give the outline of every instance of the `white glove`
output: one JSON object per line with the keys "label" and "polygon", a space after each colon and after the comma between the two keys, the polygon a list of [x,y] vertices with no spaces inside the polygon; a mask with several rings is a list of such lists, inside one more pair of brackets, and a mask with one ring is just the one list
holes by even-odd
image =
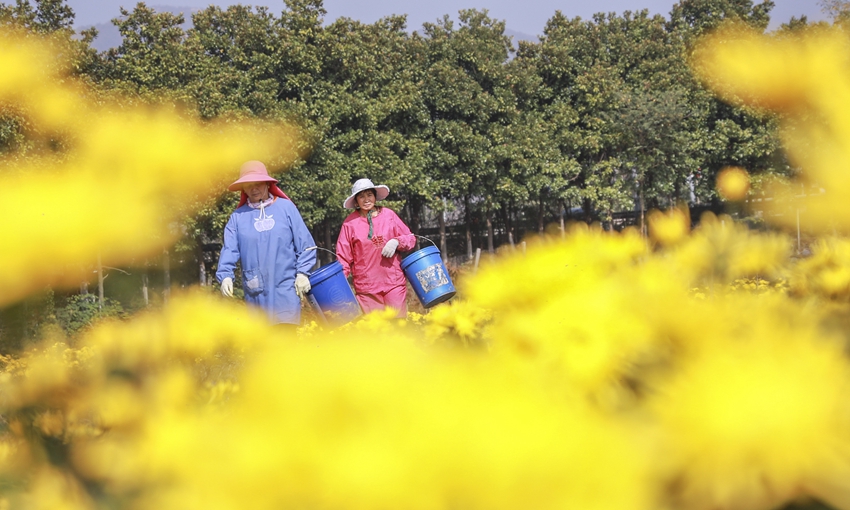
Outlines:
{"label": "white glove", "polygon": [[296,276],[294,285],[296,292],[299,297],[302,297],[311,290],[311,286],[310,282],[307,276],[299,272]]}
{"label": "white glove", "polygon": [[382,256],[388,258],[394,255],[399,243],[397,239],[390,239],[385,245],[382,250]]}
{"label": "white glove", "polygon": [[229,277],[225,277],[221,283],[221,292],[223,296],[228,297],[233,297],[233,280]]}

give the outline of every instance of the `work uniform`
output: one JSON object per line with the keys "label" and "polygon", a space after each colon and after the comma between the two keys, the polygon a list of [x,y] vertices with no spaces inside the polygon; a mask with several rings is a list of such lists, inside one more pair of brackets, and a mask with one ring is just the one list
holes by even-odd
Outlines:
{"label": "work uniform", "polygon": [[[400,266],[401,260],[399,253],[411,250],[415,244],[415,237],[407,226],[395,212],[385,207],[381,207],[378,214],[371,218],[371,239],[369,220],[357,211],[352,212],[343,222],[336,246],[337,257],[346,276],[353,275],[353,284],[356,297],[365,313],[388,306],[399,310],[402,318],[406,313],[406,280]],[[383,257],[381,252],[385,244],[392,239],[396,239],[399,244],[393,257]]]}
{"label": "work uniform", "polygon": [[307,249],[315,246],[312,236],[294,204],[288,199],[273,197],[262,207],[246,204],[239,207],[232,213],[225,227],[223,247],[220,254],[216,278],[220,282],[225,278],[234,278],[234,272],[237,261],[241,261],[243,288],[246,302],[263,308],[273,323],[300,324],[301,302],[295,291],[294,283],[297,273],[309,274],[316,261],[316,251]]}

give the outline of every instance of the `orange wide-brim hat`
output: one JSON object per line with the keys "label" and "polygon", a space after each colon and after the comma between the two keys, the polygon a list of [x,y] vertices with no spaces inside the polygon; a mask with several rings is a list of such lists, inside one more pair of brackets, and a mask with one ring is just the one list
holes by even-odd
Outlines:
{"label": "orange wide-brim hat", "polygon": [[279,181],[270,176],[264,164],[259,161],[248,161],[241,166],[240,171],[240,177],[227,188],[231,191],[241,191],[243,184],[251,182],[261,182],[276,183]]}
{"label": "orange wide-brim hat", "polygon": [[264,164],[259,161],[248,161],[241,166],[240,171],[240,177],[227,188],[231,191],[241,192],[240,200],[237,207],[240,207],[248,201],[248,196],[242,189],[243,183],[256,182],[267,182],[269,185],[269,191],[272,195],[289,200],[291,200],[288,196],[279,189],[277,185],[278,181],[270,176]]}

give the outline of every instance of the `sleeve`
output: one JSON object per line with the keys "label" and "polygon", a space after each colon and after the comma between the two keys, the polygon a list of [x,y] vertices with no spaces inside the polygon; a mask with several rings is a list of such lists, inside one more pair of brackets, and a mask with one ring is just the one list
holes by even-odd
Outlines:
{"label": "sleeve", "polygon": [[316,250],[306,250],[309,248],[315,248],[316,245],[309,230],[306,225],[297,208],[291,201],[287,200],[288,215],[292,231],[293,239],[296,255],[296,271],[299,273],[309,274],[316,262]]}
{"label": "sleeve", "polygon": [[219,283],[225,278],[234,278],[234,273],[236,264],[240,257],[238,245],[237,229],[235,216],[231,215],[224,229],[223,238],[223,246],[220,253],[216,274],[216,278]]}
{"label": "sleeve", "polygon": [[350,275],[352,270],[353,257],[352,248],[345,224],[343,222],[336,244],[336,253],[337,259],[343,267],[344,274],[347,279]]}
{"label": "sleeve", "polygon": [[398,240],[399,243],[398,250],[404,252],[410,251],[416,245],[416,239],[408,227],[394,211],[393,213],[393,228],[394,238]]}

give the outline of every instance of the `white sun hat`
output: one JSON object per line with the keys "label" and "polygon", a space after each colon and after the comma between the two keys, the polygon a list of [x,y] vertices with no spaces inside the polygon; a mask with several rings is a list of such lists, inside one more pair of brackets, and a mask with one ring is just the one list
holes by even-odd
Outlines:
{"label": "white sun hat", "polygon": [[375,189],[376,201],[384,200],[389,195],[389,188],[385,185],[376,185],[369,179],[364,178],[356,181],[352,186],[352,191],[350,196],[343,203],[344,208],[351,209],[355,208],[355,198],[357,194],[365,190]]}

